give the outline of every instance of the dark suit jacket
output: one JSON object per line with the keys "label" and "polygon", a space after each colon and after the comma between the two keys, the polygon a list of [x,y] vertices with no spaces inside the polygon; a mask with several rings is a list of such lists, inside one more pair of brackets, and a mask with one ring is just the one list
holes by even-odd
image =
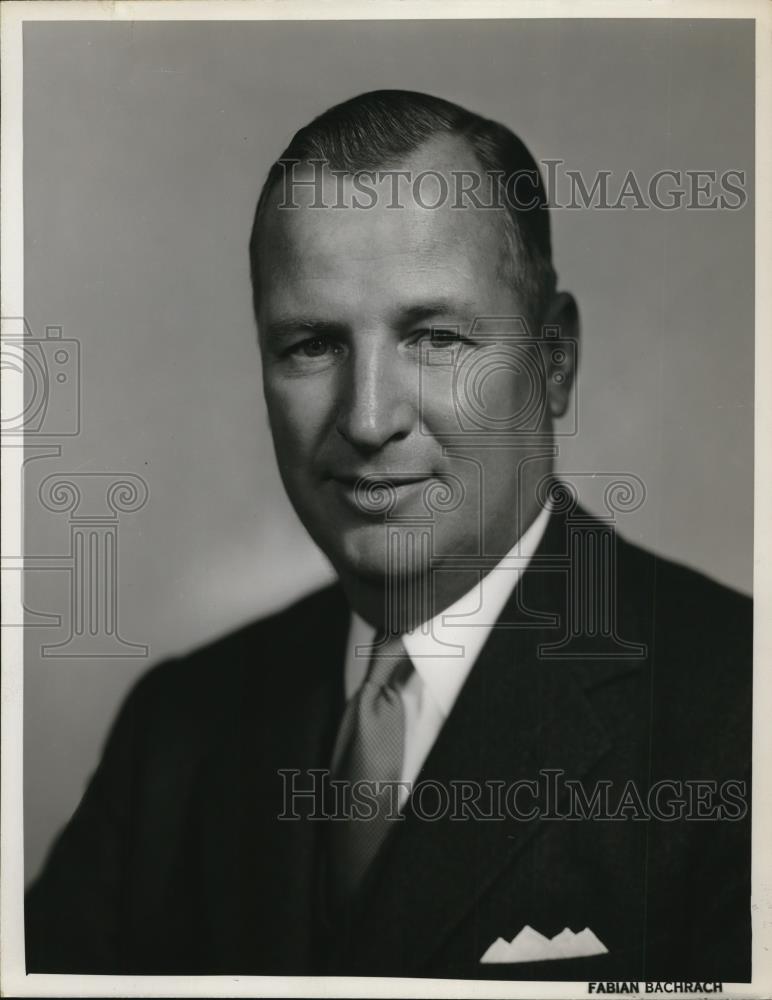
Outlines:
{"label": "dark suit jacket", "polygon": [[[190,655],[149,670],[120,709],[101,762],[74,817],[61,834],[27,900],[27,970],[42,972],[208,974],[346,974],[511,979],[673,979],[747,981],[750,977],[750,815],[731,818],[684,818],[570,819],[420,820],[409,805],[352,907],[332,928],[321,917],[319,879],[325,823],[282,820],[283,769],[327,768],[343,706],[342,673],[349,612],[339,587],[331,587]],[[420,779],[514,782],[553,768],[582,783],[588,797],[605,780],[616,802],[632,780],[643,802],[655,781],[745,781],[750,795],[752,618],[750,601],[702,576],[617,539],[615,636],[570,637],[572,588],[566,561],[571,526],[563,515],[553,515],[541,546],[487,642],[421,772]],[[610,951],[603,956],[509,965],[481,965],[478,960],[496,937],[512,938],[526,923],[547,936],[589,926]]]}

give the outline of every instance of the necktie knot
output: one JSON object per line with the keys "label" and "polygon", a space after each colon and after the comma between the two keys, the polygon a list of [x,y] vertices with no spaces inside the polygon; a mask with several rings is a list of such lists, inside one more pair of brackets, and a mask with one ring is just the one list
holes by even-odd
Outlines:
{"label": "necktie knot", "polygon": [[412,663],[399,636],[393,636],[389,638],[377,639],[372,648],[370,661],[364,683],[380,691],[386,688],[398,689],[412,670]]}

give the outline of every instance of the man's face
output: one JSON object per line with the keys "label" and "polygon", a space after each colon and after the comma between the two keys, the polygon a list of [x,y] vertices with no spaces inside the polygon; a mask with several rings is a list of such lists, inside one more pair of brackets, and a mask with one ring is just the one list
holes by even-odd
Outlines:
{"label": "man's face", "polygon": [[[390,184],[370,209],[351,208],[352,190],[346,178],[342,208],[309,208],[314,193],[296,194],[297,209],[277,208],[281,191],[263,216],[259,248],[259,326],[265,396],[280,470],[288,495],[307,529],[344,579],[373,583],[396,571],[386,541],[388,526],[407,535],[432,514],[432,552],[415,552],[411,573],[454,555],[504,555],[531,518],[520,508],[519,467],[532,480],[549,470],[550,406],[533,406],[534,392],[544,394],[544,383],[534,386],[534,363],[528,364],[526,340],[513,321],[525,312],[512,279],[503,211],[453,207],[452,197],[435,209],[420,207],[405,188],[401,209],[387,207],[392,200]],[[480,169],[471,151],[459,139],[447,138],[429,141],[398,167],[409,171]],[[362,503],[355,485],[365,477],[384,482],[393,502],[387,519],[382,507]],[[433,486],[452,490],[455,509],[439,510],[426,505]],[[517,415],[530,407],[532,435],[525,437]],[[325,188],[327,205],[336,203],[335,185]],[[421,191],[425,205],[437,196],[428,186]],[[519,433],[502,439],[501,430],[517,425]]]}

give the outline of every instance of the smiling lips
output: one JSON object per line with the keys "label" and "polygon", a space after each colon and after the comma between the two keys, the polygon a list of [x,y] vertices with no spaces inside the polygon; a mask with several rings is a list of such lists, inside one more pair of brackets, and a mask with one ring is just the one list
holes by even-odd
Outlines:
{"label": "smiling lips", "polygon": [[354,490],[358,485],[360,489],[373,489],[381,486],[394,488],[426,482],[435,477],[428,473],[419,474],[401,473],[368,473],[357,476],[339,476],[335,475],[331,477],[334,481],[348,489]]}
{"label": "smiling lips", "polygon": [[383,500],[388,496],[397,497],[410,489],[427,483],[436,477],[430,474],[388,473],[389,474],[370,473],[360,476],[335,476],[331,477],[348,501],[362,513],[378,513],[384,510]]}

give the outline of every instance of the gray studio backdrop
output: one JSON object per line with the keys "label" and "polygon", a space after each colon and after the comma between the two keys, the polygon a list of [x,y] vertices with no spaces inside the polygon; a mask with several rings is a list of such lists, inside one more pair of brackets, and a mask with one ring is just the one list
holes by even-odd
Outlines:
{"label": "gray studio backdrop", "polygon": [[[264,408],[251,308],[246,248],[253,207],[267,168],[297,128],[334,102],[379,86],[417,89],[443,96],[511,125],[540,160],[558,159],[589,177],[609,169],[618,184],[630,168],[645,180],[660,170],[745,170],[750,191],[754,156],[753,27],[749,21],[528,21],[26,24],[24,43],[25,316],[36,339],[60,326],[66,382],[51,381],[47,422],[30,436],[26,480],[26,553],[41,557],[26,579],[27,632],[25,690],[26,875],[35,875],[54,833],[75,808],[118,704],[132,681],[152,664],[271,610],[330,577],[329,568],[296,521],[278,481]],[[647,485],[646,502],[619,522],[625,535],[748,592],[752,584],[754,247],[752,201],[742,211],[564,210],[552,214],[557,270],[580,302],[584,337],[580,382],[579,434],[561,444],[560,467],[566,471],[633,472]],[[83,592],[83,564],[115,555],[117,562],[101,596]],[[96,596],[117,609],[121,645],[88,603]],[[86,645],[67,644],[73,614],[85,615]],[[77,484],[82,502],[74,507],[53,475]],[[49,343],[39,351],[53,374],[57,349]],[[75,348],[80,349],[79,398],[73,395]]]}

